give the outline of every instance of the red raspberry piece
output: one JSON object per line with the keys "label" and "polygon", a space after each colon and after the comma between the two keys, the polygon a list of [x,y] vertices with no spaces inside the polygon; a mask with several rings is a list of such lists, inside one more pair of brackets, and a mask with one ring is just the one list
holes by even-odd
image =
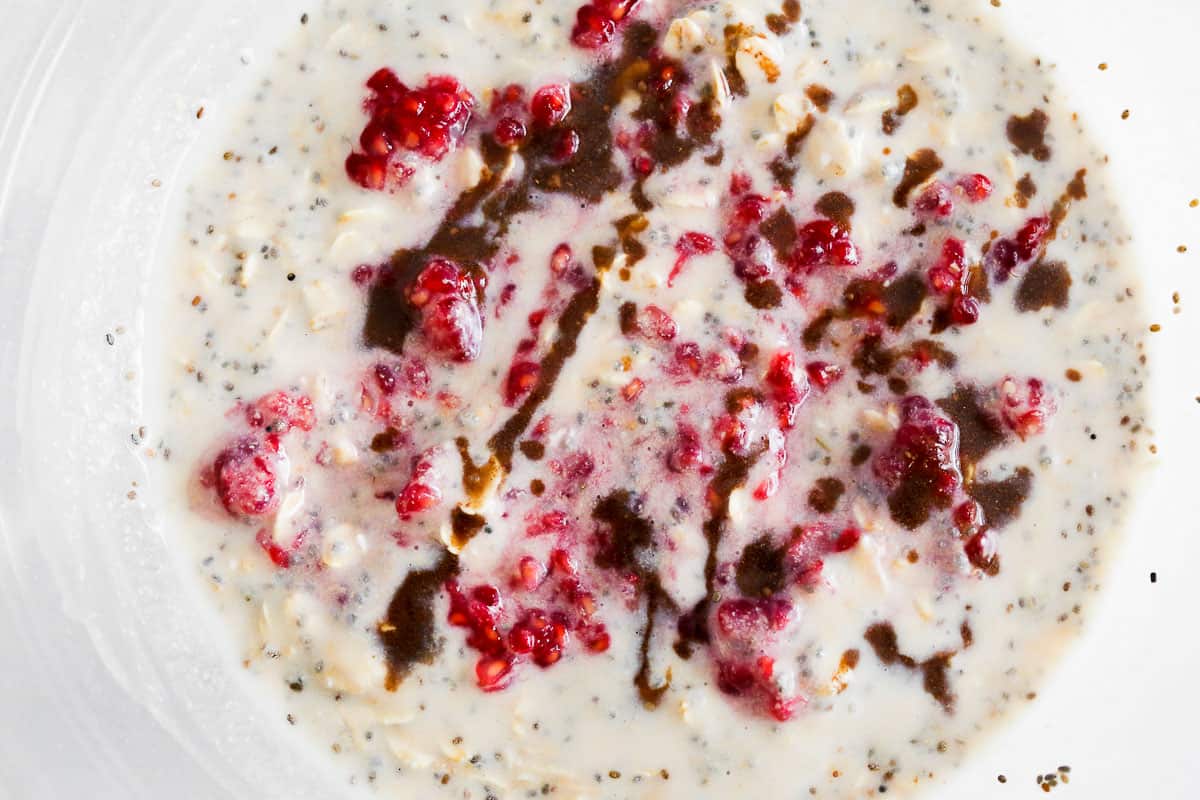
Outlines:
{"label": "red raspberry piece", "polygon": [[611,20],[619,23],[628,17],[640,2],[640,0],[594,0],[594,5]]}
{"label": "red raspberry piece", "polygon": [[964,293],[967,273],[964,243],[957,238],[951,237],[945,240],[940,256],[928,272],[928,280],[933,291],[939,294],[952,296]]}
{"label": "red raspberry piece", "polygon": [[811,384],[824,392],[843,377],[844,371],[842,367],[824,362],[810,362],[806,367],[806,373]]}
{"label": "red raspberry piece", "polygon": [[446,585],[450,598],[450,608],[447,621],[453,626],[467,628],[469,632],[467,639],[468,645],[488,656],[498,657],[504,655],[505,645],[497,625],[503,610],[503,600],[500,594],[494,587],[483,585],[474,588],[468,595],[457,583],[453,581]]}
{"label": "red raspberry piece", "polygon": [[565,163],[571,161],[577,156],[580,145],[580,135],[574,130],[569,128],[560,131],[552,151],[552,155],[556,161]]}
{"label": "red raspberry piece", "polygon": [[435,483],[437,476],[433,462],[434,450],[423,453],[415,464],[409,481],[399,493],[395,502],[396,511],[402,519],[408,519],[412,516],[428,510],[439,504],[442,499],[442,493]]}
{"label": "red raspberry piece", "polygon": [[547,571],[545,566],[539,561],[531,556],[523,556],[518,563],[517,572],[517,583],[524,589],[531,592],[536,590],[546,578]]}
{"label": "red raspberry piece", "polygon": [[428,307],[423,316],[422,332],[433,350],[457,362],[470,362],[478,357],[482,343],[482,323],[480,311],[474,301],[455,297],[443,297]]}
{"label": "red raspberry piece", "polygon": [[614,21],[593,5],[585,5],[578,10],[575,25],[572,31],[571,38],[572,42],[583,49],[598,49],[610,43],[615,36],[616,28]]}
{"label": "red raspberry piece", "polygon": [[540,365],[534,362],[522,361],[514,364],[510,369],[505,385],[505,403],[510,406],[514,405],[532,390],[537,383],[540,372]]}
{"label": "red raspberry piece", "polygon": [[789,719],[802,698],[785,690],[777,675],[777,661],[771,653],[779,633],[787,627],[794,615],[791,602],[780,598],[757,599],[735,599],[722,602],[715,612],[715,635],[712,644],[717,667],[717,685],[722,692],[734,696],[744,697],[780,721]]}
{"label": "red raspberry piece", "polygon": [[1036,217],[1029,220],[1018,232],[1015,239],[1018,253],[1023,260],[1031,260],[1036,255],[1050,228],[1050,221],[1048,217]]}
{"label": "red raspberry piece", "polygon": [[242,436],[219,454],[213,462],[213,473],[217,494],[223,506],[231,515],[260,516],[273,512],[278,505],[278,482],[277,470],[279,458],[263,440],[255,436]]}
{"label": "red raspberry piece", "polygon": [[829,266],[847,267],[856,266],[860,263],[860,253],[850,237],[849,231],[836,221],[825,219],[819,219],[800,226],[793,256],[796,266],[806,268]]}
{"label": "red raspberry piece", "polygon": [[887,489],[893,490],[906,482],[914,482],[936,497],[943,508],[949,507],[962,482],[958,464],[959,431],[956,424],[942,415],[928,399],[920,396],[910,396],[903,401],[901,409],[901,424],[895,433],[891,445],[876,458],[873,468],[876,475]]}
{"label": "red raspberry piece", "polygon": [[714,435],[723,451],[740,454],[745,454],[749,440],[749,433],[744,423],[732,414],[723,414],[714,421]]}
{"label": "red raspberry piece", "polygon": [[551,257],[550,266],[552,271],[557,275],[563,274],[571,264],[572,256],[572,249],[569,244],[563,243],[556,247]]}
{"label": "red raspberry piece", "polygon": [[[766,219],[771,204],[767,198],[757,195],[745,195],[740,198],[732,210],[723,239],[723,243],[727,254],[734,263],[735,274],[741,279],[747,281],[762,280],[773,273],[777,265],[774,250],[764,237],[758,232],[758,226]],[[735,175],[731,183],[731,189],[736,196],[750,190],[749,178]]]}
{"label": "red raspberry piece", "polygon": [[571,35],[572,42],[583,49],[598,49],[610,43],[615,36],[617,25],[626,19],[633,11],[640,0],[594,0],[590,4],[582,6],[577,13],[576,22]]}
{"label": "red raspberry piece", "polygon": [[981,309],[981,304],[975,297],[960,295],[953,299],[950,308],[950,316],[951,322],[957,325],[971,325],[979,320]]}
{"label": "red raspberry piece", "polygon": [[678,326],[668,312],[655,305],[650,304],[641,309],[638,328],[643,334],[655,337],[663,341],[672,341],[678,333]]}
{"label": "red raspberry piece", "polygon": [[550,84],[539,89],[534,95],[531,101],[530,108],[534,125],[543,129],[553,128],[562,123],[570,113],[572,108],[572,102],[569,87],[559,84]]}
{"label": "red raspberry piece", "polygon": [[964,545],[964,550],[970,563],[977,568],[986,572],[993,572],[997,559],[997,552],[995,539],[991,532],[986,529],[974,534]]}
{"label": "red raspberry piece", "polygon": [[695,469],[703,464],[703,452],[699,433],[690,425],[680,424],[677,431],[677,443],[668,455],[667,462],[669,467],[673,472],[682,473]]}
{"label": "red raspberry piece", "polygon": [[422,315],[422,331],[432,350],[455,361],[468,362],[478,357],[482,344],[482,316],[477,299],[479,290],[476,281],[456,263],[447,259],[432,259],[408,289],[407,294],[410,304],[419,309]]}
{"label": "red raspberry piece", "polygon": [[514,147],[520,144],[528,134],[527,128],[521,120],[511,117],[504,117],[497,122],[493,134],[496,142],[505,147]]}
{"label": "red raspberry piece", "polygon": [[430,260],[407,291],[409,302],[414,306],[420,308],[439,296],[452,295],[470,298],[477,296],[476,285],[469,274],[456,263],[448,259],[436,258]]}
{"label": "red raspberry piece", "polygon": [[1023,440],[1029,437],[1043,432],[1048,421],[1056,409],[1053,398],[1049,396],[1042,381],[1035,378],[1026,379],[1023,386],[1016,378],[1007,377],[998,384],[999,414],[1006,425]]}
{"label": "red raspberry piece", "polygon": [[401,185],[412,173],[412,169],[398,160],[399,151],[406,150],[432,160],[439,160],[462,139],[470,120],[475,101],[471,94],[454,78],[447,76],[431,76],[423,87],[411,89],[400,82],[391,70],[384,68],[375,73],[366,83],[371,95],[364,104],[371,118],[360,135],[361,152],[351,153],[346,162],[346,170],[351,179],[368,189],[381,190]]}
{"label": "red raspberry piece", "polygon": [[306,532],[302,531],[296,536],[288,547],[283,547],[276,542],[268,529],[262,527],[256,535],[256,542],[276,567],[283,569],[288,569],[295,563],[296,557],[303,546],[307,537]]}
{"label": "red raspberry piece", "polygon": [[700,255],[706,255],[715,251],[716,243],[713,238],[705,234],[697,232],[688,232],[683,234],[676,243],[675,248],[678,255],[667,281],[667,286],[672,286],[676,278],[681,272],[691,258]]}
{"label": "red raspberry piece", "polygon": [[479,659],[476,665],[476,676],[479,687],[487,692],[500,691],[507,687],[510,681],[514,662],[510,655],[503,655],[499,656],[485,656]]}
{"label": "red raspberry piece", "polygon": [[786,431],[794,427],[800,407],[808,397],[810,389],[806,375],[798,372],[794,354],[786,350],[782,350],[774,354],[765,377],[766,384],[770,387],[773,399],[777,406],[780,426]]}
{"label": "red raspberry piece", "polygon": [[954,211],[954,201],[950,188],[942,182],[934,182],[921,193],[911,205],[916,218],[933,221],[950,219]]}
{"label": "red raspberry piece", "polygon": [[703,366],[703,362],[699,345],[693,342],[685,342],[677,346],[674,354],[675,362],[682,367],[696,376],[699,376]]}
{"label": "red raspberry piece", "polygon": [[270,433],[281,434],[286,433],[294,427],[306,431],[311,431],[316,422],[315,413],[310,399],[303,395],[292,396],[279,390],[263,396],[246,410],[247,422],[253,427],[264,428]]}
{"label": "red raspberry piece", "polygon": [[999,239],[993,242],[988,254],[988,261],[992,268],[996,281],[1003,283],[1008,279],[1020,264],[1021,258],[1016,244],[1011,239]]}
{"label": "red raspberry piece", "polygon": [[993,184],[987,176],[978,174],[963,175],[956,181],[956,185],[972,203],[979,203],[989,198],[993,191]]}
{"label": "red raspberry piece", "polygon": [[396,503],[396,510],[402,519],[407,519],[413,515],[427,510],[437,505],[441,499],[441,492],[435,487],[418,482],[411,482],[406,485],[397,498]]}
{"label": "red raspberry piece", "polygon": [[973,535],[983,523],[983,510],[975,500],[967,500],[954,509],[953,522],[960,533],[964,535]]}

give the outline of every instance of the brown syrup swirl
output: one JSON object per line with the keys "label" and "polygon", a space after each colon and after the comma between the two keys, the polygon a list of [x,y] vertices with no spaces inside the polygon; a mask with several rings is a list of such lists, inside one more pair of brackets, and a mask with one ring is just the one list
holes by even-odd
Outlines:
{"label": "brown syrup swirl", "polygon": [[956,697],[949,685],[949,671],[951,660],[956,653],[952,651],[940,652],[921,662],[901,652],[895,630],[891,623],[885,622],[869,626],[864,637],[871,646],[880,662],[887,667],[897,665],[922,674],[924,690],[939,703],[948,714],[953,712]]}

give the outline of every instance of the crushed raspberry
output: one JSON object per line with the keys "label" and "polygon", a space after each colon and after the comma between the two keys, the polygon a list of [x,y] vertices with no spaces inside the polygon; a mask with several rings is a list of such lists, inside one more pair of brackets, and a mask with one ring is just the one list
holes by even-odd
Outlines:
{"label": "crushed raspberry", "polygon": [[265,428],[268,433],[284,434],[293,428],[298,428],[304,431],[311,431],[316,422],[315,415],[311,400],[306,396],[301,395],[293,396],[281,391],[276,391],[262,397],[246,410],[247,422],[254,428]]}
{"label": "crushed raspberry", "polygon": [[578,46],[585,49],[597,49],[611,42],[615,35],[616,29],[616,24],[593,5],[585,5],[578,10],[576,21],[571,37],[573,42]]}
{"label": "crushed raspberry", "polygon": [[550,84],[539,89],[534,95],[530,104],[530,109],[534,125],[543,129],[553,128],[562,123],[570,113],[572,106],[570,91],[569,87],[559,84]]}
{"label": "crushed raspberry", "polygon": [[952,324],[963,326],[975,324],[980,317],[981,307],[979,300],[974,297],[966,295],[958,295],[952,300],[949,311],[949,317]]}
{"label": "crushed raspberry", "polygon": [[359,264],[351,271],[351,279],[354,284],[360,287],[365,287],[370,285],[374,280],[376,273],[376,268],[371,265],[365,264]]}
{"label": "crushed raspberry", "polygon": [[1037,217],[1029,220],[1018,232],[1015,240],[1019,256],[1024,260],[1031,260],[1036,254],[1050,228],[1050,220],[1046,217]]}
{"label": "crushed raspberry", "polygon": [[504,398],[507,405],[513,406],[533,389],[537,383],[540,372],[539,364],[529,361],[521,361],[516,363],[511,367],[506,380]]}
{"label": "crushed raspberry", "polygon": [[675,248],[678,255],[667,281],[667,286],[672,286],[675,280],[685,267],[689,260],[696,256],[706,255],[715,251],[716,243],[714,239],[706,234],[695,232],[687,232],[682,235],[676,243]]}
{"label": "crushed raspberry", "polygon": [[780,482],[780,476],[778,472],[772,472],[757,485],[752,494],[755,500],[764,501],[775,495],[778,490]]}
{"label": "crushed raspberry", "polygon": [[952,185],[939,181],[933,182],[912,202],[913,215],[921,220],[933,222],[945,221],[954,215],[955,208],[955,194],[972,203],[984,202],[993,193],[993,184],[987,176],[980,174],[961,175]]}
{"label": "crushed raspberry", "polygon": [[967,274],[965,250],[963,242],[957,238],[951,237],[944,241],[940,257],[928,271],[927,276],[931,289],[938,294],[952,296],[964,293]]}
{"label": "crushed raspberry", "polygon": [[[664,342],[672,341],[677,336],[678,326],[670,314],[658,306],[651,304],[645,306],[638,311],[634,327],[636,332],[646,337],[657,339]],[[699,352],[697,347],[697,358],[699,358]]]}
{"label": "crushed raspberry", "polygon": [[955,508],[952,517],[956,528],[962,535],[973,535],[979,529],[983,522],[983,510],[975,500],[967,500]]}
{"label": "crushed raspberry", "polygon": [[1048,394],[1042,381],[1033,377],[1022,383],[1014,378],[1006,376],[997,387],[999,415],[1010,430],[1023,440],[1029,437],[1043,432],[1050,417],[1054,414],[1056,407],[1052,397]]}
{"label": "crushed raspberry", "polygon": [[969,538],[963,547],[969,562],[975,567],[989,573],[994,571],[997,560],[997,553],[994,535],[986,529],[980,531]]}
{"label": "crushed raspberry", "polygon": [[477,684],[486,692],[498,691],[508,687],[514,663],[513,658],[506,656],[498,657],[484,657],[478,660],[476,667]]}
{"label": "crushed raspberry", "polygon": [[499,691],[508,685],[518,664],[527,660],[545,669],[561,661],[575,636],[589,652],[605,652],[612,643],[604,624],[595,618],[596,602],[592,593],[585,588],[567,551],[557,547],[551,554],[549,570],[532,556],[519,558],[511,584],[512,594],[507,600],[496,587],[484,584],[467,589],[453,579],[446,584],[450,605],[447,620],[453,626],[467,629],[466,644],[481,654],[475,666],[477,682],[485,691]]}
{"label": "crushed raspberry", "polygon": [[494,587],[484,585],[476,587],[468,593],[463,591],[456,582],[451,582],[447,587],[450,597],[450,607],[448,619],[451,625],[470,629],[467,640],[469,646],[488,656],[496,657],[504,654],[505,650],[504,640],[498,628],[499,619],[503,609],[502,597]]}
{"label": "crushed raspberry", "polygon": [[428,263],[408,289],[408,300],[414,306],[420,308],[442,295],[457,295],[465,297],[474,297],[479,289],[469,273],[456,263],[448,259],[434,258]]}
{"label": "crushed raspberry", "polygon": [[305,544],[306,532],[302,531],[296,536],[288,547],[284,547],[277,543],[268,528],[261,528],[256,535],[256,542],[268,557],[274,565],[282,569],[288,569],[296,562],[298,554]]}
{"label": "crushed raspberry", "polygon": [[557,510],[544,513],[530,521],[526,529],[527,534],[531,536],[537,536],[549,534],[559,534],[568,530],[571,524],[571,517],[565,512]]}
{"label": "crushed raspberry", "polygon": [[849,231],[836,221],[825,219],[818,219],[799,227],[793,258],[796,267],[811,268],[826,266],[849,267],[858,265],[861,261],[859,250],[852,240]]}
{"label": "crushed raspberry", "polygon": [[560,660],[569,641],[568,629],[565,618],[560,614],[555,614],[548,617],[539,609],[530,609],[511,630],[509,636],[509,646],[515,652],[522,655],[531,655],[533,662],[544,668],[551,666]]}
{"label": "crushed raspberry", "polygon": [[703,451],[699,432],[694,427],[684,424],[680,424],[677,430],[676,443],[668,455],[667,462],[669,467],[673,472],[682,473],[689,472],[698,468],[703,464]]}
{"label": "crushed raspberry", "polygon": [[771,395],[776,405],[780,426],[785,430],[791,430],[795,425],[800,407],[808,397],[810,389],[806,374],[798,371],[794,354],[783,349],[773,356],[764,380],[771,390]]}
{"label": "crushed raspberry", "polygon": [[478,357],[482,344],[482,316],[478,302],[480,287],[476,280],[457,264],[447,259],[432,259],[407,290],[408,302],[422,313],[421,329],[427,342],[432,350],[455,361],[468,362]]}
{"label": "crushed raspberry", "polygon": [[749,443],[749,432],[745,423],[733,414],[723,414],[715,419],[713,427],[714,438],[723,451],[738,454],[745,454]]}
{"label": "crushed raspberry", "polygon": [[371,118],[360,136],[360,150],[349,154],[345,167],[350,178],[365,188],[376,191],[393,190],[404,183],[413,172],[412,167],[400,160],[402,152],[406,151],[433,161],[439,160],[460,142],[469,124],[475,102],[473,96],[454,78],[447,76],[431,76],[423,87],[409,88],[389,69],[383,68],[370,77],[366,84],[371,93],[364,106]]}
{"label": "crushed raspberry", "polygon": [[941,182],[934,182],[921,193],[912,203],[912,209],[915,216],[919,219],[934,221],[948,220],[954,213],[954,202],[952,193],[949,187]]}
{"label": "crushed raspberry", "polygon": [[790,602],[781,598],[752,599],[738,598],[722,602],[716,609],[712,647],[716,664],[718,689],[729,695],[745,698],[747,702],[766,711],[779,721],[789,720],[802,699],[794,693],[793,681],[785,681],[778,673],[776,660],[772,653],[781,632],[785,630],[794,618],[794,610]]}
{"label": "crushed raspberry", "polygon": [[569,244],[562,243],[557,245],[551,257],[550,266],[551,270],[557,275],[562,275],[570,267],[573,253]]}
{"label": "crushed raspberry", "polygon": [[927,280],[933,293],[949,299],[938,314],[947,325],[967,326],[976,323],[980,316],[982,306],[979,300],[971,294],[971,280],[963,242],[955,237],[950,237],[945,240],[939,257],[927,272]]}
{"label": "crushed raspberry", "polygon": [[517,568],[516,581],[518,586],[529,592],[536,591],[541,585],[547,575],[546,567],[539,561],[531,556],[525,556],[520,559]]}
{"label": "crushed raspberry", "polygon": [[415,481],[407,484],[396,499],[396,510],[402,519],[407,519],[414,515],[427,510],[437,505],[441,499],[441,492],[435,487]]}
{"label": "crushed raspberry", "polygon": [[750,188],[749,179],[742,176],[735,176],[731,183],[731,189],[735,195],[742,195],[730,212],[723,237],[724,248],[734,265],[734,272],[742,281],[760,281],[774,273],[778,265],[773,247],[759,231],[759,226],[767,218],[771,203],[768,199],[759,195],[745,194]]}
{"label": "crushed raspberry", "polygon": [[220,453],[213,462],[212,468],[216,491],[220,502],[229,513],[238,516],[260,516],[273,512],[278,505],[278,479],[277,470],[280,458],[267,441],[255,436],[243,436]]}
{"label": "crushed raspberry", "polygon": [[582,6],[578,11],[575,24],[570,38],[574,44],[585,49],[598,49],[610,43],[615,36],[618,25],[630,15],[641,0],[594,0],[590,4]]}
{"label": "crushed raspberry", "polygon": [[839,381],[844,376],[844,370],[840,366],[818,361],[807,364],[805,370],[811,384],[823,392]]}
{"label": "crushed raspberry", "polygon": [[565,129],[560,131],[552,151],[552,155],[555,160],[559,162],[565,163],[573,160],[578,153],[580,145],[580,136],[574,129]]}
{"label": "crushed raspberry", "polygon": [[515,147],[525,140],[528,134],[526,126],[522,121],[513,117],[504,117],[497,122],[493,132],[496,142],[505,147]]}
{"label": "crushed raspberry", "polygon": [[745,367],[742,363],[738,352],[728,348],[723,348],[706,354],[704,365],[705,372],[713,378],[728,384],[732,384],[740,381],[745,371]]}
{"label": "crushed raspberry", "polygon": [[963,193],[970,202],[977,203],[987,200],[993,192],[993,183],[986,175],[976,173],[959,177],[955,184]]}
{"label": "crushed raspberry", "polygon": [[491,100],[490,110],[494,113],[507,109],[524,106],[526,91],[522,85],[513,83],[495,91]]}
{"label": "crushed raspberry", "polygon": [[929,498],[936,507],[948,509],[963,482],[958,463],[959,431],[956,424],[942,415],[929,399],[919,396],[910,396],[903,401],[901,408],[901,425],[896,431],[889,447],[881,452],[874,462],[874,473],[887,489],[894,491],[904,488],[908,493],[918,493]]}
{"label": "crushed raspberry", "polygon": [[432,349],[458,362],[469,362],[478,357],[481,346],[482,328],[478,306],[472,300],[455,297],[443,297],[425,309],[422,330]]}
{"label": "crushed raspberry", "polygon": [[1027,221],[1012,238],[1001,238],[993,242],[987,256],[987,261],[997,282],[1006,282],[1022,264],[1031,260],[1038,254],[1050,228],[1050,221],[1048,217],[1035,217]]}
{"label": "crushed raspberry", "polygon": [[396,511],[402,519],[406,520],[417,514],[425,512],[439,504],[442,499],[442,493],[436,484],[438,476],[433,459],[436,451],[431,449],[420,456],[414,465],[409,481],[399,493],[395,502]]}
{"label": "crushed raspberry", "polygon": [[674,362],[680,367],[695,376],[699,376],[703,367],[703,361],[702,352],[698,344],[693,342],[685,342],[676,347],[674,355]]}
{"label": "crushed raspberry", "polygon": [[821,523],[802,526],[794,531],[784,550],[784,566],[789,580],[796,585],[809,590],[816,588],[820,582],[825,563],[824,559],[830,556],[845,553],[855,548],[862,538],[861,530],[853,526],[838,527]]}

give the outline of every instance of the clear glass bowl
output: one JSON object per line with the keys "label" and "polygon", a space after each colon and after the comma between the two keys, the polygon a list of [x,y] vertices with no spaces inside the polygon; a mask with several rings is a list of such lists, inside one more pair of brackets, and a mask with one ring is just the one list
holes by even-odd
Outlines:
{"label": "clear glass bowl", "polygon": [[[157,0],[0,0],[6,34],[0,64],[0,363],[0,484],[0,710],[0,794],[18,798],[326,798],[339,796],[341,784],[321,767],[328,760],[282,722],[283,713],[256,696],[157,514],[146,464],[157,442],[141,400],[147,377],[142,348],[156,333],[143,325],[151,274],[170,265],[162,231],[173,231],[190,151],[212,125],[230,125],[226,114],[253,81],[255,63],[305,10],[283,0],[212,0],[203,4]],[[1200,297],[1200,236],[1188,255],[1175,250],[1199,229],[1200,161],[1193,154],[1200,132],[1200,74],[1191,62],[1200,9],[1192,0],[1160,0],[1134,8],[1116,0],[1006,0],[1000,9],[979,0],[979,14],[1004,14],[1016,35],[1059,61],[1061,80],[1098,137],[1109,146],[1142,252],[1150,307],[1163,328],[1155,357],[1159,463],[1087,638],[1072,653],[1029,712],[981,747],[969,765],[931,793],[931,797],[998,798],[1060,764],[1072,764],[1072,792],[1092,798],[1196,796],[1191,776],[1200,638],[1194,637],[1192,564],[1200,563],[1200,494],[1193,486],[1200,386],[1193,345],[1200,337],[1189,302]],[[1172,314],[1177,290],[1185,313]]]}

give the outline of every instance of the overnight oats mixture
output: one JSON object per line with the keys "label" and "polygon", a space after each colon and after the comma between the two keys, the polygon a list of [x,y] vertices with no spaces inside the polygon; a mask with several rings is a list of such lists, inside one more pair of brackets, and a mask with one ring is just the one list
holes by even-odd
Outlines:
{"label": "overnight oats mixture", "polygon": [[287,706],[286,722],[312,731],[341,780],[391,798],[849,798],[912,793],[949,771],[993,720],[1030,702],[1061,649],[1080,629],[1142,460],[1143,321],[1104,162],[1050,84],[1049,69],[993,31],[986,2],[780,0],[407,3],[339,0],[305,12],[239,111],[218,111],[228,138],[206,149],[187,198],[186,233],[170,287],[166,446],[178,537],[189,544],[248,674]]}

